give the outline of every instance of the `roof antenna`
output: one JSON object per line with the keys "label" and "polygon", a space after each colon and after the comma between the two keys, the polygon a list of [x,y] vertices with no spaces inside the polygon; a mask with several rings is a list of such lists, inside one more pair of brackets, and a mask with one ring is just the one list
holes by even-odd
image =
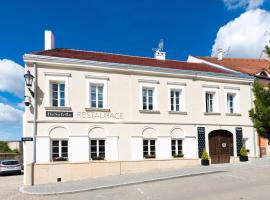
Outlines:
{"label": "roof antenna", "polygon": [[164,43],[163,39],[160,39],[158,46],[158,48],[154,48],[152,49],[154,52],[154,57],[159,60],[165,60],[166,54],[167,53],[163,51],[164,47]]}

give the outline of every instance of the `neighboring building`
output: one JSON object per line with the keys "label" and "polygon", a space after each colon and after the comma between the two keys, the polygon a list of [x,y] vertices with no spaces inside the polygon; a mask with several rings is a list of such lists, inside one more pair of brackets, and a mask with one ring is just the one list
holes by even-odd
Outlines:
{"label": "neighboring building", "polygon": [[[165,53],[157,49],[155,58],[151,58],[96,52],[56,48],[51,45],[52,49],[24,55],[25,71],[30,70],[37,82],[37,110],[36,161],[34,168],[34,183],[38,184],[61,181],[75,180],[92,177],[122,174],[175,167],[181,167],[199,164],[199,158],[204,147],[209,152],[213,163],[235,162],[245,139],[250,157],[256,157],[258,153],[256,135],[247,111],[252,107],[251,85],[253,78],[244,74],[236,73],[202,64],[189,63],[165,59]],[[25,158],[25,177],[24,182],[27,186],[30,182],[30,164],[33,159],[33,142],[27,140],[24,144]],[[33,105],[25,109],[24,120],[24,137],[33,137],[34,130]],[[34,66],[37,70],[37,74],[34,73]],[[30,95],[26,88],[26,96]],[[53,44],[52,40],[47,43]]]}
{"label": "neighboring building", "polygon": [[[261,84],[266,86],[270,81],[270,70],[269,66],[270,64],[269,59],[258,59],[236,58],[223,58],[222,51],[220,56],[219,54],[219,57],[215,57],[193,56],[189,55],[187,62],[207,64],[220,69],[229,70],[233,72],[238,72],[247,74],[251,76],[254,76],[256,80],[258,80]],[[270,143],[268,140],[258,136],[259,137],[258,141],[260,149],[260,156],[270,155]]]}

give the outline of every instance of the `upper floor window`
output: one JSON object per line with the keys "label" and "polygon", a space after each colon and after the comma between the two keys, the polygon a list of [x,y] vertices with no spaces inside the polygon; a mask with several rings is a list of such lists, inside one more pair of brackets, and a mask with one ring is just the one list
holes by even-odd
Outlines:
{"label": "upper floor window", "polygon": [[52,143],[52,160],[55,161],[64,161],[68,160],[68,140],[53,140]]}
{"label": "upper floor window", "polygon": [[181,92],[182,91],[178,90],[171,89],[170,94],[170,103],[171,111],[180,111],[181,107],[180,109],[180,98]]}
{"label": "upper floor window", "polygon": [[235,97],[236,95],[235,94],[227,93],[227,112],[230,113],[235,113]]}
{"label": "upper floor window", "polygon": [[104,88],[103,84],[90,84],[90,104],[92,108],[104,108]]}
{"label": "upper floor window", "polygon": [[142,96],[143,110],[153,110],[154,105],[152,104],[154,104],[153,101],[154,89],[152,88],[143,88],[142,91]]}
{"label": "upper floor window", "polygon": [[54,107],[64,107],[65,105],[66,100],[65,99],[65,83],[59,82],[52,82],[51,85],[51,105]]}
{"label": "upper floor window", "polygon": [[205,95],[206,108],[206,112],[214,112],[214,97],[215,93],[211,92],[206,92]]}

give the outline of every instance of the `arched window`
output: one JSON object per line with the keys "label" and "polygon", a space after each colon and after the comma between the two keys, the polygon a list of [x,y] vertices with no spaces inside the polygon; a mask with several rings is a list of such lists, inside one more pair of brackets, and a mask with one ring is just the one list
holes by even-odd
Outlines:
{"label": "arched window", "polygon": [[171,132],[171,153],[172,157],[181,157],[185,156],[183,154],[183,145],[184,133],[181,128],[174,128]]}
{"label": "arched window", "polygon": [[90,143],[90,159],[93,160],[105,160],[105,150],[106,134],[104,129],[100,127],[94,127],[89,131]]}
{"label": "arched window", "polygon": [[69,138],[67,129],[63,127],[56,127],[52,128],[49,134],[51,139],[51,157],[53,161],[67,161],[68,159],[68,138]]}
{"label": "arched window", "polygon": [[156,130],[152,128],[148,127],[143,130],[143,156],[145,159],[156,158],[156,139],[157,137]]}
{"label": "arched window", "polygon": [[263,72],[260,72],[260,76],[267,77],[268,77],[267,73],[265,71],[261,71]]}

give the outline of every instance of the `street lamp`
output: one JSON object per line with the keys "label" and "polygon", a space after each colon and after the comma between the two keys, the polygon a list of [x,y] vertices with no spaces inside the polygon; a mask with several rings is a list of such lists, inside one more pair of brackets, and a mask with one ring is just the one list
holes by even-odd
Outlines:
{"label": "street lamp", "polygon": [[24,74],[25,82],[26,86],[31,94],[32,97],[34,97],[34,93],[31,89],[33,82],[34,76],[30,73],[29,69],[25,75]]}
{"label": "street lamp", "polygon": [[32,86],[33,81],[34,77],[30,72],[29,69],[25,75],[24,74],[25,81],[27,88],[31,88]]}

